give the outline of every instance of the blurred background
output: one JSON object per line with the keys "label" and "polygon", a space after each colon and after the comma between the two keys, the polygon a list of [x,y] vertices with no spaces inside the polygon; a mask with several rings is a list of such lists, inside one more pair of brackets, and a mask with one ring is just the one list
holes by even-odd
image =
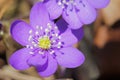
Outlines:
{"label": "blurred background", "polygon": [[12,39],[9,32],[11,22],[16,19],[22,19],[27,21],[28,23],[29,21],[29,13],[32,6],[35,2],[39,1],[41,0],[0,0],[0,80],[120,80],[120,0],[111,0],[110,4],[105,8],[103,9],[97,10],[98,14],[98,16],[95,22],[89,25],[85,25],[84,30],[84,38],[78,43],[74,46],[76,47],[83,52],[86,58],[86,60],[83,65],[77,68],[73,69],[68,69],[61,67],[59,67],[59,68],[55,74],[47,78],[43,78],[38,75],[36,71],[33,67],[27,70],[23,71],[18,71],[14,69],[8,64],[8,60],[11,54],[15,51],[21,48],[23,46],[21,46]]}

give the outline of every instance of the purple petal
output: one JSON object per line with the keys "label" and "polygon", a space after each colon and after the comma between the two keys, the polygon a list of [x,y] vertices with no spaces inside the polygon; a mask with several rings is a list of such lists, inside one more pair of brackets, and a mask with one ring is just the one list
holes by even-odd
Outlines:
{"label": "purple petal", "polygon": [[11,26],[11,30],[10,31],[13,38],[19,43],[24,46],[28,44],[29,43],[28,39],[29,35],[29,31],[32,29],[28,24],[23,21],[19,20],[15,21],[14,21]]}
{"label": "purple petal", "polygon": [[48,63],[42,66],[37,66],[36,68],[38,72],[40,75],[40,76],[47,77],[55,73],[57,69],[57,62],[50,54],[48,57]]}
{"label": "purple petal", "polygon": [[[78,17],[74,8],[72,9],[72,6],[68,6],[68,8],[66,9],[66,11],[63,12],[63,14],[62,14],[64,19],[65,19],[65,21],[70,25],[69,27],[73,29],[78,29],[78,28],[82,27],[83,24],[81,23],[80,19]],[[72,9],[72,10],[71,9]]]}
{"label": "purple petal", "polygon": [[96,17],[97,13],[96,15],[96,11],[92,6],[91,8],[91,4],[90,6],[87,1],[83,0],[81,1],[83,2],[77,2],[77,3],[76,7],[80,9],[81,10],[77,12],[79,13],[77,13],[79,18],[80,18],[81,22],[83,22],[85,24],[89,24],[93,22],[94,20],[95,22]]}
{"label": "purple petal", "polygon": [[35,28],[37,26],[41,26],[46,27],[48,22],[50,22],[48,13],[46,8],[45,5],[44,5],[40,2],[38,3],[36,3],[32,8],[30,14],[30,22],[33,28]]}
{"label": "purple petal", "polygon": [[67,29],[65,32],[60,35],[61,36],[61,40],[60,41],[64,43],[64,46],[70,46],[76,43],[77,43],[78,39],[73,35],[70,29]]}
{"label": "purple petal", "polygon": [[60,34],[66,31],[68,27],[67,28],[68,25],[64,19],[62,18],[61,18],[56,22],[56,26],[57,25],[60,32]]}
{"label": "purple petal", "polygon": [[107,6],[109,4],[110,0],[86,0],[95,8],[103,8]]}
{"label": "purple petal", "polygon": [[60,50],[61,51],[56,53],[57,57],[56,58],[58,62],[58,64],[64,67],[70,68],[74,68],[80,66],[82,63],[83,65],[83,63],[85,59],[84,54],[83,56],[82,51],[81,53],[78,49],[70,47],[66,47],[68,48],[63,48]]}
{"label": "purple petal", "polygon": [[37,53],[31,57],[28,61],[29,64],[33,66],[36,66],[45,64],[47,60],[47,56],[46,55],[42,55],[38,53]]}
{"label": "purple petal", "polygon": [[44,3],[50,1],[48,0],[43,0]]}
{"label": "purple petal", "polygon": [[81,28],[76,30],[72,30],[72,32],[78,40],[79,42],[84,36],[84,31],[82,26]]}
{"label": "purple petal", "polygon": [[58,5],[56,2],[56,0],[49,0],[49,1],[45,3],[47,9],[50,15],[51,20],[52,19],[55,19],[59,17],[62,13],[62,8],[59,6]]}
{"label": "purple petal", "polygon": [[9,60],[9,62],[11,65],[13,67],[18,70],[24,70],[30,67],[27,62],[27,61],[31,56],[31,54],[29,54],[30,50],[31,49],[26,48],[22,48],[24,49],[21,49],[17,51],[13,54],[12,55]]}

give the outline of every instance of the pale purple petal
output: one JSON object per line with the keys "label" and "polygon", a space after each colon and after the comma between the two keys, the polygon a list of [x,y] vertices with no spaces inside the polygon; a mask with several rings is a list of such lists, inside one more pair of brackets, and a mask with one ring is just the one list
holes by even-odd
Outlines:
{"label": "pale purple petal", "polygon": [[45,64],[47,60],[47,56],[46,55],[42,55],[38,53],[34,53],[36,54],[32,56],[28,61],[29,64],[33,66],[36,66]]}
{"label": "pale purple petal", "polygon": [[[64,10],[62,15],[65,20],[70,26],[69,27],[73,29],[77,29],[79,28],[82,27],[83,24],[81,23],[80,19],[78,17],[74,8],[72,9],[72,6],[69,6],[67,7],[66,11]],[[71,9],[72,9],[72,10]]]}
{"label": "pale purple petal", "polygon": [[82,63],[83,65],[83,63],[85,59],[84,55],[81,53],[83,52],[81,52],[75,48],[69,47],[65,48],[63,48],[59,51],[61,52],[56,52],[56,56],[57,54],[56,59],[58,62],[58,64],[64,67],[70,68],[74,68],[80,66]]}
{"label": "pale purple petal", "polygon": [[76,43],[78,42],[78,40],[73,34],[70,29],[67,29],[65,32],[60,35],[61,36],[61,40],[60,41],[64,43],[64,46],[71,46]]}
{"label": "pale purple petal", "polygon": [[81,1],[83,2],[75,2],[78,4],[76,6],[80,11],[77,12],[78,16],[82,23],[83,22],[85,24],[89,24],[93,22],[94,21],[95,21],[97,15],[96,12],[95,8],[92,7],[87,1],[83,0]]}
{"label": "pale purple petal", "polygon": [[48,63],[44,64],[46,65],[41,66],[37,66],[36,68],[38,72],[40,75],[40,76],[47,77],[55,73],[57,69],[57,62],[50,54],[48,57]]}
{"label": "pale purple petal", "polygon": [[[67,22],[66,24],[66,21],[62,18],[61,18],[56,22],[56,26],[57,24],[59,31],[60,29],[60,34],[65,32],[66,31],[68,27],[66,26],[69,26]],[[73,35],[78,39],[79,42],[83,37],[84,35],[84,31],[82,26],[81,28],[77,29],[73,29],[71,30]]]}
{"label": "pale purple petal", "polygon": [[50,22],[48,13],[46,8],[45,5],[40,2],[38,3],[36,3],[32,8],[30,14],[30,22],[32,27],[35,28],[37,27],[35,26],[40,26],[41,27],[42,25],[43,28],[46,27],[48,22]]}
{"label": "pale purple petal", "polygon": [[29,54],[30,50],[29,48],[24,48],[22,49],[21,49],[12,54],[12,55],[9,60],[10,65],[16,69],[19,70],[24,70],[30,67],[27,62],[27,61],[31,56],[31,54]]}
{"label": "pale purple petal", "polygon": [[86,0],[95,8],[104,8],[109,4],[110,0]]}
{"label": "pale purple petal", "polygon": [[56,0],[49,0],[49,1],[45,3],[47,9],[49,13],[51,19],[55,19],[59,17],[62,13],[62,8],[59,6],[58,5],[56,2]]}
{"label": "pale purple petal", "polygon": [[25,22],[20,20],[16,20],[16,21],[12,23],[10,32],[11,32],[12,37],[19,43],[24,46],[27,46],[25,45],[29,44],[28,38],[29,36],[29,31],[33,29]]}

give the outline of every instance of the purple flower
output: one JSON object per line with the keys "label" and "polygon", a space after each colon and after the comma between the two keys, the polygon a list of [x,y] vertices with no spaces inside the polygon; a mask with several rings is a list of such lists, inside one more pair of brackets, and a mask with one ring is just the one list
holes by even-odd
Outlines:
{"label": "purple flower", "polygon": [[[41,3],[36,3],[33,7],[30,14],[30,25],[25,22],[21,20],[18,20],[14,22],[13,23],[11,26],[11,34],[14,39],[23,46],[25,47],[15,52],[10,58],[9,63],[16,69],[20,70],[24,70],[32,66],[34,66],[38,72],[41,76],[49,76],[53,74],[56,70],[58,66],[58,64],[65,67],[70,68],[74,68],[79,66],[83,63],[85,59],[84,55],[80,51],[73,47],[72,46],[73,44],[77,42],[83,37],[83,33],[82,28],[80,29],[79,38],[74,37],[79,35],[73,35],[74,32],[77,32],[75,31],[71,31],[70,29],[66,29],[64,32],[61,28],[62,27],[66,27],[66,24],[64,24],[64,21],[60,20],[56,22],[56,24],[54,24],[54,22],[49,19],[49,16],[45,6]],[[57,26],[58,24],[58,28]]]}
{"label": "purple flower", "polygon": [[3,30],[3,26],[1,21],[0,23],[0,42],[3,38],[3,34],[4,34]]}
{"label": "purple flower", "polygon": [[45,0],[44,2],[48,11],[50,15],[51,20],[52,19],[55,19],[59,17],[62,14],[63,17],[70,26],[69,27],[73,29],[77,29],[81,27],[84,24],[89,24],[93,22],[96,18],[96,9],[103,8],[107,6],[109,2],[109,0]]}

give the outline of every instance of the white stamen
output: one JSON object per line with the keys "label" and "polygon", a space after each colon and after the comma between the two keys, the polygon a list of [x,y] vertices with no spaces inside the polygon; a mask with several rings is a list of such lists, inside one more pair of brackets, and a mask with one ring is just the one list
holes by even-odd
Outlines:
{"label": "white stamen", "polygon": [[44,54],[44,52],[39,51],[38,53],[40,54]]}
{"label": "white stamen", "polygon": [[43,28],[41,25],[40,29],[42,30]]}
{"label": "white stamen", "polygon": [[47,27],[50,29],[53,27],[51,25]]}
{"label": "white stamen", "polygon": [[74,0],[70,0],[69,4],[70,3],[75,3]]}
{"label": "white stamen", "polygon": [[47,32],[48,34],[49,31],[46,27],[45,32]]}
{"label": "white stamen", "polygon": [[31,54],[35,54],[33,52],[29,52]]}
{"label": "white stamen", "polygon": [[39,33],[40,32],[36,31],[35,34],[38,35]]}
{"label": "white stamen", "polygon": [[49,53],[52,54],[56,51],[53,50]]}
{"label": "white stamen", "polygon": [[58,45],[61,46],[62,44],[62,42],[58,42]]}
{"label": "white stamen", "polygon": [[70,1],[64,0],[59,0],[57,4],[63,8],[65,8],[66,4],[68,7],[68,5],[73,4],[73,6],[75,2],[76,4],[75,0],[68,0]]}
{"label": "white stamen", "polygon": [[61,46],[56,47],[59,48],[61,48]]}
{"label": "white stamen", "polygon": [[40,38],[46,37],[50,37],[46,35],[45,35],[42,37]]}
{"label": "white stamen", "polygon": [[37,25],[36,28],[37,29],[41,28]]}
{"label": "white stamen", "polygon": [[63,2],[65,5],[66,1],[67,0],[62,0],[62,4]]}
{"label": "white stamen", "polygon": [[29,48],[31,46],[27,45],[26,44],[26,48]]}
{"label": "white stamen", "polygon": [[58,34],[56,32],[55,36],[58,37]]}
{"label": "white stamen", "polygon": [[32,45],[30,48],[31,49],[33,49]]}
{"label": "white stamen", "polygon": [[56,26],[53,28],[58,29],[58,27]]}
{"label": "white stamen", "polygon": [[31,34],[28,39],[28,41],[31,41],[32,37]]}
{"label": "white stamen", "polygon": [[61,39],[61,36],[58,36],[58,39]]}
{"label": "white stamen", "polygon": [[50,34],[53,36],[55,36],[55,34]]}
{"label": "white stamen", "polygon": [[59,5],[63,4],[59,1],[58,4]]}
{"label": "white stamen", "polygon": [[34,40],[33,42],[32,40],[32,44],[35,44]]}
{"label": "white stamen", "polygon": [[47,23],[47,26],[51,26],[50,23]]}
{"label": "white stamen", "polygon": [[29,30],[29,34],[33,33],[32,32],[32,30]]}
{"label": "white stamen", "polygon": [[37,47],[37,44],[34,44],[35,47]]}
{"label": "white stamen", "polygon": [[55,40],[51,41],[54,43],[57,41]]}

